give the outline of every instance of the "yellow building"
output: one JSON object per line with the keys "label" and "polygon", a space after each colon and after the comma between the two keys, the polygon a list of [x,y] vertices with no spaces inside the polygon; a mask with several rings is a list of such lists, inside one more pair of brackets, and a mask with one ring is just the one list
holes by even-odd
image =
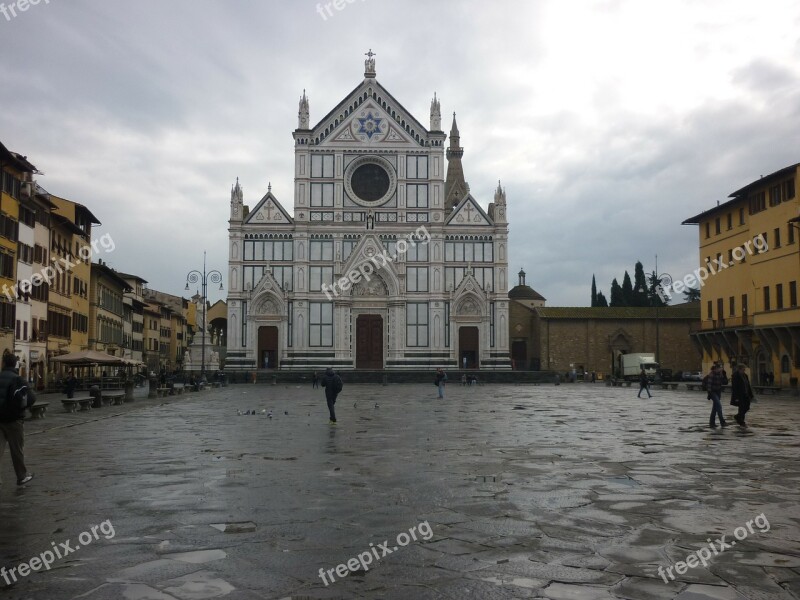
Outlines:
{"label": "yellow building", "polygon": [[32,176],[36,169],[25,158],[9,150],[0,143],[0,352],[14,352],[16,316],[15,303],[18,292],[15,292],[18,236],[19,203],[22,195],[27,190],[29,195],[32,184]]}
{"label": "yellow building", "polygon": [[787,387],[800,372],[800,312],[797,289],[800,272],[798,217],[800,205],[796,190],[800,164],[795,164],[757,180],[730,195],[730,200],[685,221],[699,226],[700,268],[687,278],[701,279],[702,321],[693,329],[692,338],[703,352],[703,369],[708,370],[713,362],[722,362],[729,374],[736,363],[745,363],[750,369],[752,382],[765,383],[773,376],[775,386]]}
{"label": "yellow building", "polygon": [[124,294],[131,291],[129,284],[118,273],[112,269],[102,260],[91,264],[89,338],[89,348],[117,356],[124,356],[124,348],[123,339],[125,314],[124,307]]}
{"label": "yellow building", "polygon": [[51,321],[50,334],[55,333],[59,340],[68,340],[68,345],[65,349],[61,341],[55,349],[48,345],[48,351],[59,353],[81,351],[89,348],[89,341],[91,261],[94,252],[92,246],[92,224],[101,224],[88,208],[78,203],[52,195],[50,199],[57,207],[52,211],[51,226],[51,258],[60,267],[50,288],[51,304],[60,307],[54,315],[57,324]]}
{"label": "yellow building", "polygon": [[149,372],[154,373],[159,373],[161,368],[160,355],[160,305],[154,302],[145,301],[143,310],[144,314],[144,326],[143,339],[144,345],[143,360]]}

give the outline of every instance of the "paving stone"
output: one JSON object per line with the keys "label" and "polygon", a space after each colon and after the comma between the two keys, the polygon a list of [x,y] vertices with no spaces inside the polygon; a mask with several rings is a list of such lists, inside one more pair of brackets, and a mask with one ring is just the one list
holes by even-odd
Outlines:
{"label": "paving stone", "polygon": [[[9,569],[108,520],[115,535],[93,539],[47,569],[21,578],[2,595],[11,600],[50,600],[54,598],[154,600],[359,599],[571,599],[790,600],[800,587],[800,509],[798,505],[800,404],[789,398],[764,398],[753,407],[750,430],[704,428],[709,408],[695,392],[661,392],[656,401],[637,400],[633,390],[579,384],[558,386],[485,386],[478,391],[451,386],[443,402],[424,385],[369,386],[346,385],[338,407],[339,425],[329,427],[323,395],[310,387],[243,385],[156,401],[140,400],[104,412],[49,414],[47,419],[27,422],[26,456],[36,478],[27,487],[0,486],[0,566]],[[712,558],[707,569],[698,566],[669,583],[662,582],[657,569],[672,567],[723,535],[732,541],[735,531],[762,514],[769,520],[769,530],[755,531]],[[318,571],[332,569],[384,543],[393,551],[325,586]],[[397,539],[425,521],[431,527],[430,539]],[[14,481],[9,459],[0,462],[3,481]],[[259,414],[239,417],[236,412],[255,409]],[[272,420],[259,412],[273,410]]]}

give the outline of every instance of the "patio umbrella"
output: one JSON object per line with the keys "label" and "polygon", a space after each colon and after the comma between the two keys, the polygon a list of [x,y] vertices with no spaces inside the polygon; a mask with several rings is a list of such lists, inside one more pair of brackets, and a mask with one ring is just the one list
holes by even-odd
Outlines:
{"label": "patio umbrella", "polygon": [[103,352],[91,350],[81,350],[83,351],[74,352],[63,355],[52,357],[52,361],[74,366],[105,365],[123,365],[127,364],[124,359]]}

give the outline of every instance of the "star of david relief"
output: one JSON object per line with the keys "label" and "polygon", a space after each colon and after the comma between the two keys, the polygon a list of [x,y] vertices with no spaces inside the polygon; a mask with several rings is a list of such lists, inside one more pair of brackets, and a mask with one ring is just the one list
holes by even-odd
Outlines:
{"label": "star of david relief", "polygon": [[367,137],[371,140],[374,135],[381,133],[381,124],[384,120],[373,115],[373,114],[370,110],[364,118],[358,118],[359,126],[358,133],[367,135]]}

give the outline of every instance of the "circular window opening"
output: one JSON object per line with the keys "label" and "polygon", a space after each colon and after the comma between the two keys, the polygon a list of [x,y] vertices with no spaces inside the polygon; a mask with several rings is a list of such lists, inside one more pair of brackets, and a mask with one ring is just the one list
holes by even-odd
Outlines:
{"label": "circular window opening", "polygon": [[372,163],[366,163],[355,169],[351,178],[351,186],[355,194],[361,199],[365,201],[371,202],[379,200],[385,196],[388,192],[391,184],[389,174],[380,165]]}

